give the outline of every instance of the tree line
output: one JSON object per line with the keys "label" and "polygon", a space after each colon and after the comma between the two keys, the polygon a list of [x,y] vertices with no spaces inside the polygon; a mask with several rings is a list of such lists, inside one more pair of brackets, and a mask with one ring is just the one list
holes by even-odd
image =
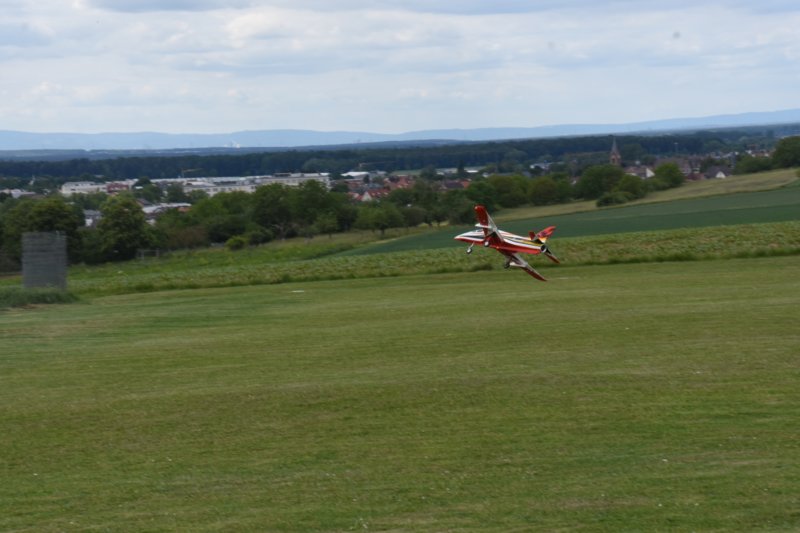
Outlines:
{"label": "tree line", "polygon": [[[78,158],[65,161],[0,161],[0,188],[30,187],[40,192],[72,180],[166,179],[178,177],[187,169],[196,169],[198,173],[210,177],[264,175],[286,172],[328,172],[335,176],[356,169],[390,172],[426,168],[484,167],[493,172],[525,172],[533,162],[562,162],[572,175],[580,175],[584,169],[606,159],[611,145],[611,137],[607,135],[592,136],[463,143],[408,147],[383,147],[379,144],[363,148],[323,149],[299,149],[232,154],[188,155],[181,152],[167,155],[117,157],[105,159]],[[703,154],[715,152],[743,152],[750,148],[771,148],[776,142],[775,130],[743,129],[660,135],[625,135],[616,137],[623,159],[627,161],[646,160],[657,156]]]}

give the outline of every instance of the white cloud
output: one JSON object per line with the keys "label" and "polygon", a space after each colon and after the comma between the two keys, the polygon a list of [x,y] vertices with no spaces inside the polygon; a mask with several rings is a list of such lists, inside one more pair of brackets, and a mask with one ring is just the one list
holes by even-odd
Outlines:
{"label": "white cloud", "polygon": [[452,0],[324,0],[75,0],[71,2],[3,1],[4,19],[0,26],[0,66],[4,73],[2,112],[7,129],[217,131],[264,128],[358,129],[392,131],[447,127],[514,126],[575,122],[613,122],[797,107],[794,94],[798,79],[800,9],[791,2],[719,0],[708,3],[617,0],[604,1]]}

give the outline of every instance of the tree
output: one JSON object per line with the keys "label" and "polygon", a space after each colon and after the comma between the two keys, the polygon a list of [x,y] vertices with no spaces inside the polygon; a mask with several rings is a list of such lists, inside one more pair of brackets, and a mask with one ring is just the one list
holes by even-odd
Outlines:
{"label": "tree", "polygon": [[377,205],[371,204],[360,208],[355,224],[357,228],[364,229],[368,229],[373,231],[379,230],[382,238],[385,234],[385,230],[392,227],[400,227],[404,225],[405,221],[399,209],[393,204],[389,202],[384,202]]}
{"label": "tree", "polygon": [[418,177],[424,180],[433,181],[440,179],[440,177],[435,167],[431,165],[427,165],[420,173]]}
{"label": "tree", "polygon": [[85,224],[81,208],[69,205],[61,196],[51,196],[40,200],[24,200],[20,201],[5,213],[3,219],[3,237],[4,249],[12,258],[20,259],[22,252],[22,234],[26,232],[48,232],[55,231],[64,233],[67,239],[68,255],[72,261],[80,260],[82,251],[81,238],[78,229]]}
{"label": "tree", "polygon": [[500,205],[507,208],[516,207],[523,204],[527,201],[527,189],[528,181],[525,177],[518,175],[508,176],[510,175],[494,175],[487,179],[495,194],[495,198]]}
{"label": "tree", "polygon": [[226,242],[231,237],[245,232],[249,216],[251,200],[249,194],[242,192],[231,192],[227,193],[220,193],[214,196],[201,200],[192,206],[188,213],[188,217],[192,224],[204,227],[211,242],[220,243]]}
{"label": "tree", "polygon": [[476,204],[483,205],[490,211],[494,211],[497,205],[496,198],[496,193],[493,187],[489,183],[488,181],[481,179],[472,182],[466,190],[466,196]]}
{"label": "tree", "polygon": [[178,183],[170,184],[166,189],[166,201],[172,203],[189,203],[189,196],[185,192],[182,184]]}
{"label": "tree", "polygon": [[335,212],[331,211],[326,211],[318,214],[314,223],[314,228],[316,232],[328,234],[330,239],[332,238],[332,234],[338,231],[339,227]]}
{"label": "tree", "polygon": [[782,138],[777,144],[772,157],[775,168],[786,168],[800,166],[800,136]]}
{"label": "tree", "polygon": [[443,219],[448,220],[454,224],[468,223],[474,221],[474,207],[475,203],[469,198],[464,190],[453,190],[445,193],[440,204]]}
{"label": "tree", "polygon": [[136,181],[133,188],[133,193],[136,198],[140,198],[154,203],[160,201],[162,193],[161,189],[151,182],[149,178],[144,177]]}
{"label": "tree", "polygon": [[685,177],[677,164],[673,162],[664,163],[655,168],[654,175],[655,173],[654,179],[659,180],[667,184],[671,188],[680,186],[685,181]]}
{"label": "tree", "polygon": [[772,169],[773,163],[772,159],[768,157],[755,157],[745,153],[738,157],[734,170],[734,174],[747,174],[761,172]]}
{"label": "tree", "polygon": [[119,195],[108,199],[101,209],[102,217],[98,225],[98,230],[103,257],[106,260],[116,261],[133,259],[140,248],[146,248],[152,244],[153,236],[147,224],[143,211],[135,199],[127,195]]}
{"label": "tree", "polygon": [[630,195],[631,199],[636,199],[644,197],[646,194],[646,189],[643,181],[640,177],[626,173],[619,181],[613,192],[623,192]]}
{"label": "tree", "polygon": [[465,179],[469,177],[469,174],[465,168],[464,162],[463,159],[460,159],[457,168],[456,174],[459,179]]}
{"label": "tree", "polygon": [[292,190],[289,199],[291,215],[293,220],[302,225],[307,227],[312,225],[319,214],[330,207],[329,194],[324,185],[318,181],[314,180],[309,180]]}
{"label": "tree", "polygon": [[624,170],[615,165],[605,164],[603,165],[597,165],[588,167],[583,173],[576,187],[576,191],[579,196],[586,199],[597,199],[605,193],[612,191],[619,181],[624,175]]}
{"label": "tree", "polygon": [[189,213],[184,213],[177,209],[170,209],[158,217],[156,221],[156,231],[159,242],[157,246],[172,250],[175,249],[192,248],[206,246],[210,243],[207,227],[193,219]]}
{"label": "tree", "polygon": [[253,195],[253,221],[265,228],[274,230],[279,238],[286,238],[292,226],[292,203],[288,187],[278,183],[267,185],[257,188]]}
{"label": "tree", "polygon": [[533,205],[540,205],[555,204],[561,200],[557,182],[550,176],[542,176],[532,180],[528,188],[528,197]]}

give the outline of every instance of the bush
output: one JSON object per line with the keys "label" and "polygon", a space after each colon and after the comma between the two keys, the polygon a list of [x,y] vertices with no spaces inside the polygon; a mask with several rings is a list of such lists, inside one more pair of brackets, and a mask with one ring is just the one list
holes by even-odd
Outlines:
{"label": "bush", "polygon": [[248,243],[245,237],[240,235],[229,238],[226,242],[226,246],[229,250],[234,251],[240,250],[246,247]]}
{"label": "bush", "polygon": [[596,205],[599,207],[622,204],[626,203],[634,199],[633,195],[624,191],[616,191],[614,192],[609,192],[604,194],[596,201]]}
{"label": "bush", "polygon": [[26,289],[19,287],[5,287],[0,289],[0,309],[38,304],[69,303],[77,301],[77,297],[70,292],[58,289],[47,288],[35,289]]}
{"label": "bush", "polygon": [[270,242],[274,237],[272,232],[268,230],[261,228],[256,228],[245,232],[242,236],[248,245],[254,246],[265,243]]}

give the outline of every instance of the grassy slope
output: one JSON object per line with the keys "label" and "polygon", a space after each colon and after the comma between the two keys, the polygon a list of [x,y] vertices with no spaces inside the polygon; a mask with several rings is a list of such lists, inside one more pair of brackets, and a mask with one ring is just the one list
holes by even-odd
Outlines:
{"label": "grassy slope", "polygon": [[[582,210],[585,206],[581,203],[573,207],[578,211],[561,214],[549,214],[559,210],[535,209],[513,210],[504,216],[503,212],[498,213],[497,219],[503,229],[525,235],[532,229],[554,224],[558,228],[554,238],[615,234],[628,232],[669,230],[674,229],[796,220],[800,219],[800,186],[791,186],[772,190],[744,192],[726,195],[704,196],[659,202],[647,202],[613,208]],[[364,247],[346,253],[355,254],[382,253],[424,248],[443,248],[452,245],[453,235],[471,228],[464,226],[434,231]]]}
{"label": "grassy slope", "polygon": [[798,429],[800,406],[797,359],[800,256],[781,258],[563,268],[551,283],[535,283],[525,276],[491,272],[154,293],[97,298],[90,304],[6,312],[0,322],[0,530],[222,531],[469,530],[689,530],[786,531],[800,528],[796,491],[800,476]]}

